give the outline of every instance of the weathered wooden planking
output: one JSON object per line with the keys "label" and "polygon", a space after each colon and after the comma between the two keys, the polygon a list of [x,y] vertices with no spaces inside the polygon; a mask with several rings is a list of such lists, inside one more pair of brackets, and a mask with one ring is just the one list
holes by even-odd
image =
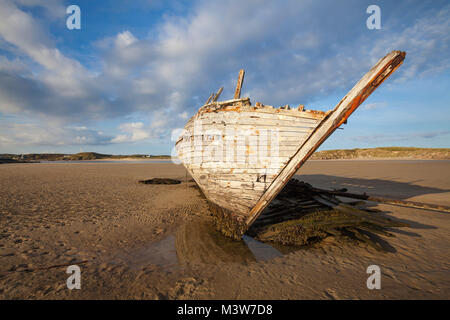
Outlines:
{"label": "weathered wooden planking", "polygon": [[231,157],[226,158],[218,156],[216,158],[214,155],[210,156],[182,156],[181,158],[185,163],[189,163],[193,166],[200,165],[204,168],[209,167],[206,165],[210,164],[214,167],[223,168],[228,168],[230,164],[234,163],[237,165],[241,164],[248,168],[258,168],[262,169],[266,166],[273,168],[280,168],[289,161],[291,156],[296,153],[292,151],[283,155],[260,158],[256,156],[248,155],[231,158]]}
{"label": "weathered wooden planking", "polygon": [[217,145],[212,143],[207,145],[199,146],[197,151],[195,146],[184,146],[177,149],[180,156],[183,155],[186,157],[197,157],[204,156],[207,161],[207,155],[219,155],[224,161],[244,156],[254,156],[259,158],[257,159],[264,159],[272,157],[282,157],[291,155],[292,154],[299,149],[292,145],[282,146],[280,150],[278,147],[271,148],[271,146],[251,145]]}
{"label": "weathered wooden planking", "polygon": [[[232,112],[244,113],[245,112],[252,112],[255,116],[259,116],[263,117],[265,114],[269,114],[278,115],[282,118],[284,117],[295,118],[305,118],[311,119],[322,120],[327,114],[326,112],[310,110],[304,111],[300,111],[296,109],[288,109],[268,107],[256,107],[249,104],[249,99],[247,100],[240,99],[228,100],[231,102],[224,102],[208,104],[201,107],[198,114],[193,117],[197,117],[206,114],[214,114]],[[232,101],[239,101],[235,102]]]}
{"label": "weathered wooden planking", "polygon": [[[230,118],[215,122],[205,121],[199,122],[199,125],[195,126],[186,127],[186,132],[181,136],[179,140],[185,140],[189,137],[197,137],[197,139],[202,136],[226,135],[245,135],[251,132],[258,134],[269,136],[277,134],[279,132],[309,132],[315,129],[319,123],[313,124],[297,122],[297,123],[290,121],[270,120],[262,121],[259,119],[244,119],[241,124],[237,119],[228,119]],[[258,133],[254,131],[258,129]]]}
{"label": "weathered wooden planking", "polygon": [[[220,166],[220,162],[229,162],[248,163],[249,167],[254,166],[262,168],[270,162],[277,161],[276,167],[281,168],[286,162],[297,150],[300,143],[305,140],[312,131],[312,129],[306,130],[300,127],[281,127],[287,131],[279,131],[275,137],[268,135],[268,139],[256,140],[258,129],[253,129],[253,136],[251,130],[245,130],[251,134],[247,137],[242,137],[225,135],[225,137],[221,136],[227,123],[211,124],[203,125],[201,130],[213,129],[218,134],[209,136],[206,134],[192,136],[192,124],[185,129],[191,130],[191,136],[178,142],[177,147],[179,156],[187,162],[196,163],[203,163],[212,162]],[[237,123],[238,118],[230,117],[228,112],[227,115],[221,118],[223,122],[232,119],[236,121],[235,128],[249,129],[248,125]],[[263,123],[270,123],[279,115],[266,115],[274,118],[252,119],[256,122]],[[306,126],[317,125],[318,121],[309,119],[306,123]],[[304,125],[305,121],[301,120],[297,124]],[[259,128],[258,123],[251,128]],[[241,121],[249,120],[244,117]],[[279,150],[281,144],[284,148]],[[275,126],[273,127],[279,129],[280,127]]]}
{"label": "weathered wooden planking", "polygon": [[276,169],[280,169],[284,164],[281,163],[276,165],[272,162],[269,163],[269,164],[262,167],[260,166],[256,166],[252,164],[251,165],[247,163],[239,163],[225,162],[221,163],[213,162],[197,163],[193,162],[195,163],[187,163],[186,165],[193,168],[216,169],[216,168],[229,169],[258,169],[262,171],[265,170]]}
{"label": "weathered wooden planking", "polygon": [[248,216],[248,213],[251,209],[258,201],[261,195],[246,191],[240,191],[235,189],[229,188],[225,192],[216,186],[209,186],[204,185],[203,187],[208,188],[206,187],[210,188],[206,190],[208,194],[207,199],[216,203],[225,200],[225,205],[223,207],[231,210],[232,208],[226,204],[227,202],[234,206],[240,206],[240,208],[248,208],[248,211],[240,211],[239,214],[244,214]]}
{"label": "weathered wooden planking", "polygon": [[[187,128],[189,133],[184,134],[182,138],[178,140],[176,147],[181,148],[186,147],[191,148],[195,146],[206,146],[215,141],[223,142],[224,143],[230,141],[247,145],[256,144],[260,145],[265,144],[269,145],[273,141],[281,142],[294,141],[298,144],[302,139],[307,137],[312,132],[315,127],[306,128],[300,127],[286,127],[274,125],[270,127],[266,125],[259,125],[235,124],[230,126],[226,123],[224,124],[207,124],[202,126],[200,132],[193,132],[192,128]],[[227,131],[227,127],[233,130]],[[275,130],[275,132],[269,130]]]}
{"label": "weathered wooden planking", "polygon": [[202,150],[209,151],[210,148],[218,148],[239,149],[259,149],[263,150],[265,148],[271,150],[282,150],[285,144],[289,150],[295,145],[291,142],[303,143],[310,134],[304,133],[287,133],[280,136],[274,137],[271,139],[258,139],[257,136],[251,136],[246,138],[240,137],[229,137],[212,140],[203,140],[199,139],[190,141],[186,140],[179,143],[176,147],[179,151],[191,151],[201,152]]}
{"label": "weathered wooden planking", "polygon": [[274,173],[266,172],[260,168],[256,169],[248,168],[209,168],[205,169],[198,167],[193,167],[192,170],[195,174],[201,174],[199,173],[208,174],[219,174],[223,175],[236,174],[237,176],[246,175],[251,175],[251,176],[260,174],[275,175]]}
{"label": "weathered wooden planking", "polygon": [[[268,155],[272,153],[284,151],[298,151],[298,146],[291,144],[281,144],[272,148],[272,144],[241,144],[236,142],[215,144],[217,143],[211,142],[213,143],[206,143],[194,145],[182,145],[177,148],[178,152],[187,154],[194,153],[196,148],[203,149],[207,149],[205,148],[224,150],[222,152],[229,151],[231,155],[234,150],[234,155],[239,154],[247,152],[253,152],[259,150],[261,153],[261,156]],[[267,153],[263,153],[261,152],[267,151]]]}
{"label": "weathered wooden planking", "polygon": [[[297,151],[299,147],[290,142],[294,140],[289,137],[285,137],[275,140],[268,143],[255,143],[257,142],[247,143],[244,141],[217,141],[192,144],[194,143],[188,143],[177,145],[177,152],[187,155],[195,155],[197,156],[215,153],[221,153],[225,156],[239,156],[253,154],[259,152],[258,156],[262,157],[273,156],[278,156],[280,152],[287,151]],[[298,142],[301,143],[306,140],[308,136],[298,136]]]}
{"label": "weathered wooden planking", "polygon": [[249,108],[243,108],[240,110],[234,110],[223,112],[215,112],[199,114],[194,117],[192,121],[193,122],[198,119],[210,120],[215,121],[222,121],[225,119],[231,119],[240,120],[248,118],[251,119],[257,119],[284,120],[305,123],[316,123],[322,120],[322,118],[319,119],[311,117],[307,117],[309,114],[308,113],[304,115],[300,112],[297,114],[288,113],[290,110],[276,109],[281,111],[279,112],[271,112],[259,110],[254,111]]}
{"label": "weathered wooden planking", "polygon": [[206,180],[210,178],[217,179],[221,179],[227,181],[249,181],[262,182],[272,180],[276,177],[276,174],[254,173],[236,173],[224,172],[216,171],[215,173],[208,170],[204,170],[195,168],[191,171],[198,176],[205,175]]}
{"label": "weathered wooden planking", "polygon": [[[222,136],[222,138],[216,136],[218,135],[216,134],[199,135],[193,136],[194,135],[185,136],[185,138],[180,140],[176,145],[177,147],[183,143],[189,143],[189,142],[198,144],[202,141],[212,141],[216,140],[221,141],[242,141],[246,136],[236,135],[234,134]],[[290,141],[294,141],[298,142],[298,139],[294,139],[297,135],[288,134],[284,135],[278,134],[271,135],[267,135],[267,140],[272,141],[273,139],[277,139],[277,141],[281,141],[283,139]],[[261,138],[255,141],[254,138],[248,138],[244,140],[248,143],[254,143],[259,140],[260,141],[265,141],[266,139]],[[298,132],[300,138],[302,134],[307,135],[311,134],[314,131],[312,130],[309,132]],[[256,134],[248,135],[249,136],[257,136]]]}
{"label": "weathered wooden planking", "polygon": [[[189,165],[193,167],[206,168],[231,168],[235,167],[240,168],[249,168],[260,169],[261,171],[265,169],[280,169],[289,162],[290,158],[289,157],[268,159],[264,160],[260,160],[247,157],[242,157],[236,158],[233,162],[232,160],[226,161],[219,159],[208,159],[207,161],[202,157],[195,157],[193,158],[181,158],[187,163],[191,162]],[[235,166],[232,165],[235,164]]]}
{"label": "weathered wooden planking", "polygon": [[[261,197],[261,193],[253,190],[247,190],[245,191],[237,189],[232,188],[228,188],[224,191],[216,185],[212,185],[204,184],[200,181],[199,186],[202,186],[202,188],[206,193],[207,199],[215,202],[217,201],[226,199],[230,204],[237,205],[241,205],[241,207],[246,207],[250,209],[254,206]],[[224,208],[232,209],[225,204]],[[245,213],[248,215],[249,210]]]}
{"label": "weathered wooden planking", "polygon": [[[272,131],[283,132],[309,132],[316,128],[318,124],[298,124],[292,123],[292,125],[279,123],[274,121],[268,121],[265,123],[261,121],[249,119],[248,122],[244,120],[241,124],[237,120],[235,121],[209,122],[205,121],[195,129],[198,132],[195,132],[193,128],[188,131],[190,136],[205,135],[215,135],[224,134],[228,132],[241,135],[250,132],[257,135],[265,133],[267,135],[273,134]],[[259,132],[255,132],[256,129]],[[187,137],[187,134],[183,135]]]}
{"label": "weathered wooden planking", "polygon": [[[261,192],[251,191],[247,191],[243,192],[242,190],[232,189],[234,188],[228,188],[226,193],[221,189],[216,186],[209,186],[205,183],[204,188],[208,193],[211,196],[208,198],[213,200],[217,198],[220,199],[227,199],[231,201],[230,203],[236,201],[244,206],[249,207],[250,209],[254,206],[261,196]],[[226,204],[224,208],[227,208]],[[245,201],[242,200],[245,199]]]}
{"label": "weathered wooden planking", "polygon": [[258,193],[261,191],[265,191],[269,184],[270,183],[251,181],[236,181],[223,179],[222,177],[211,177],[203,180],[208,184],[220,187],[220,189],[228,188],[242,190],[243,193],[248,190],[252,190]]}
{"label": "weathered wooden planking", "polygon": [[[267,130],[265,135],[269,136],[277,131],[311,132],[320,122],[315,120],[311,121],[284,119],[266,118],[262,119],[258,118],[244,117],[240,118],[233,115],[221,117],[219,115],[214,119],[209,119],[199,118],[199,128],[194,127],[195,122],[193,121],[185,126],[185,133],[179,137],[176,144],[178,144],[190,136],[205,136],[205,130],[212,130],[209,134],[213,135],[215,130],[216,133],[221,130],[222,135],[229,134],[231,130],[237,131],[236,133],[241,135],[249,130],[260,130],[260,134]],[[229,129],[228,133],[226,129]]]}
{"label": "weathered wooden planking", "polygon": [[[232,139],[212,141],[200,141],[195,143],[186,141],[177,145],[176,148],[178,152],[183,152],[187,153],[194,152],[202,152],[202,150],[209,148],[218,148],[223,147],[225,151],[226,149],[238,151],[250,149],[255,150],[257,149],[263,151],[266,149],[270,152],[272,150],[289,150],[293,149],[298,150],[298,143],[305,141],[308,135],[300,136],[296,140],[294,136],[280,137],[276,139],[267,141],[258,141],[253,139],[243,140],[238,139],[234,140]],[[297,141],[297,144],[293,143]]]}

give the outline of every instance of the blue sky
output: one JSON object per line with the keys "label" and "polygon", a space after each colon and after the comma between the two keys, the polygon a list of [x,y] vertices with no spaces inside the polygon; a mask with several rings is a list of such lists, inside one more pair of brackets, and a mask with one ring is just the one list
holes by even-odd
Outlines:
{"label": "blue sky", "polygon": [[[171,131],[183,126],[213,91],[224,85],[223,99],[232,97],[238,70],[243,67],[246,71],[243,93],[253,101],[275,106],[304,104],[307,108],[325,110],[332,109],[368,69],[380,58],[392,50],[405,50],[407,55],[403,66],[374,92],[350,118],[344,130],[337,130],[320,149],[357,148],[389,146],[450,147],[450,4],[446,1],[298,1],[237,1],[233,0],[211,1],[116,1],[0,0],[0,153],[65,152],[93,151],[116,154],[169,154],[173,146]],[[81,8],[81,30],[69,30],[66,26],[66,8],[73,3]],[[367,6],[377,4],[381,10],[381,30],[369,30],[366,26]]]}

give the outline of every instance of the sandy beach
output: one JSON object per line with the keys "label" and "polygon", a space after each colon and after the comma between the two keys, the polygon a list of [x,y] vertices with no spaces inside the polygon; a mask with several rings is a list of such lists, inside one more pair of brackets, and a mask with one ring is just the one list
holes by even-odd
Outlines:
{"label": "sandy beach", "polygon": [[[212,218],[205,200],[191,182],[186,182],[185,168],[169,163],[45,163],[0,165],[0,299],[448,299],[450,295],[450,215],[446,213],[371,203],[372,207],[382,210],[380,214],[408,223],[410,227],[390,230],[396,237],[388,239],[392,252],[380,252],[364,244],[327,238],[322,242],[306,248],[291,248],[264,245],[247,237],[241,242],[231,241],[216,233],[211,225]],[[450,161],[369,160],[308,161],[295,177],[321,188],[346,188],[352,192],[450,206]],[[81,290],[67,290],[66,265],[77,264],[81,267]],[[380,265],[382,275],[381,290],[369,290],[366,285],[368,265]],[[137,181],[156,177],[180,179],[183,183],[175,185],[143,185]]]}

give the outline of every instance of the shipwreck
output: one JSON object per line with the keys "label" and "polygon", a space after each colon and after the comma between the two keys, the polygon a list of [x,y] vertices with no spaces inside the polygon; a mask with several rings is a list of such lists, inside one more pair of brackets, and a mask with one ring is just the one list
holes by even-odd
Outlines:
{"label": "shipwreck", "polygon": [[223,232],[229,236],[238,239],[245,233],[271,202],[282,190],[297,171],[323,142],[338,128],[346,122],[348,118],[369,95],[403,63],[405,52],[393,51],[378,61],[359,81],[337,105],[334,109],[327,112],[307,110],[301,105],[295,109],[287,106],[276,108],[259,103],[251,104],[250,98],[240,98],[245,71],[240,71],[234,98],[226,101],[218,101],[222,88],[210,95],[207,101],[187,123],[176,143],[178,157],[197,184],[207,200]]}

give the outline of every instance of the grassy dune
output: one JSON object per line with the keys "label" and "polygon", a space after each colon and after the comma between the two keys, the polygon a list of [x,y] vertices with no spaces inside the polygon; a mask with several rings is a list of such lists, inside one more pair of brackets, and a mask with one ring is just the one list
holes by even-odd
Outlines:
{"label": "grassy dune", "polygon": [[393,159],[397,158],[402,159],[421,159],[444,160],[450,159],[450,148],[424,148],[402,147],[380,147],[378,148],[356,149],[330,150],[319,151],[313,154],[311,159],[316,160],[348,159]]}

